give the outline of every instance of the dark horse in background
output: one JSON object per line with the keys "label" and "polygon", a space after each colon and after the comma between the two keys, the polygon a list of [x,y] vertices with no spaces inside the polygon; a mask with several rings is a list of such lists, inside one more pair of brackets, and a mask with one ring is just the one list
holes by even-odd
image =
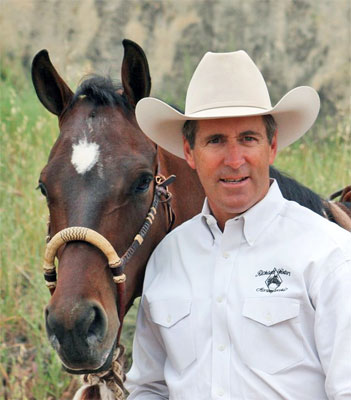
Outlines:
{"label": "dark horse in background", "polygon": [[[136,121],[134,111],[136,103],[150,93],[151,82],[147,60],[141,48],[130,40],[123,40],[124,56],[122,67],[122,85],[117,87],[107,78],[93,76],[82,82],[74,94],[54,69],[46,50],[39,52],[33,60],[32,77],[36,92],[43,105],[58,117],[60,133],[51,151],[48,162],[40,174],[39,187],[47,199],[50,216],[49,238],[66,227],[78,226],[90,228],[105,237],[120,254],[125,252],[142,225],[150,208],[156,187],[154,176],[160,173],[166,176],[174,174],[178,177],[169,189],[173,193],[172,206],[175,215],[174,228],[200,211],[203,203],[204,193],[196,174],[187,166],[186,162],[159,148],[142,133]],[[84,241],[68,241],[58,249],[59,275],[56,288],[45,312],[47,334],[64,367],[68,372],[78,374],[99,373],[110,368],[120,323],[116,286],[104,255],[98,248]],[[149,232],[138,250],[125,267],[126,280],[125,301],[127,311],[136,297],[140,296],[146,264],[151,253],[169,229],[170,217],[166,207],[161,202]],[[326,204],[318,195],[272,168],[271,173],[278,181],[285,197],[297,201],[321,215],[330,214]],[[105,398],[96,384],[81,391],[80,398]]]}

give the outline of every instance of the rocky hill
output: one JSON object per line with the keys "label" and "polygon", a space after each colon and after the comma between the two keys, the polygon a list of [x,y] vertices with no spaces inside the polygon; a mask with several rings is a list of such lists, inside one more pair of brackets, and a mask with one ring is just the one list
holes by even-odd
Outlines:
{"label": "rocky hill", "polygon": [[32,58],[39,49],[47,48],[54,63],[62,75],[71,82],[74,88],[83,74],[94,71],[118,78],[122,56],[122,38],[129,38],[139,43],[144,49],[149,60],[153,84],[153,95],[162,97],[182,106],[186,88],[195,66],[206,51],[231,51],[244,48],[260,67],[269,87],[273,105],[290,89],[299,85],[310,85],[317,89],[322,99],[322,116],[344,115],[350,111],[351,79],[351,22],[351,3],[347,0],[188,0],[83,0],[0,0],[1,57],[13,61],[20,60],[28,72]]}

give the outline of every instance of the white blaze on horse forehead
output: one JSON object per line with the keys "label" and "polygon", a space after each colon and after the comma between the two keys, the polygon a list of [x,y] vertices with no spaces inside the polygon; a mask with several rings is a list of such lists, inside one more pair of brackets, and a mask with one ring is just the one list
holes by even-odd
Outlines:
{"label": "white blaze on horse forehead", "polygon": [[72,149],[72,153],[71,162],[79,174],[84,174],[90,170],[95,166],[98,161],[100,152],[98,144],[93,142],[88,142],[86,137],[80,140],[78,144],[73,144]]}

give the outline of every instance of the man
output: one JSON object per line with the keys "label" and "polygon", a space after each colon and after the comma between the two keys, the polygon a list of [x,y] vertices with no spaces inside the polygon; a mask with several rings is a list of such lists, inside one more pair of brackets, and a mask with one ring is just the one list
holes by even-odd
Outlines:
{"label": "man", "polygon": [[277,151],[296,140],[306,132],[314,122],[319,110],[319,97],[311,87],[299,87],[289,92],[275,107],[271,105],[266,85],[257,67],[244,51],[229,53],[207,53],[198,66],[189,85],[184,116],[158,99],[147,98],[140,101],[136,110],[138,122],[145,133],[158,144],[174,154],[185,158],[189,165],[196,170],[207,196],[201,213],[172,231],[157,247],[147,266],[133,349],[133,364],[126,383],[131,399],[229,399],[279,399],[296,400],[351,399],[351,309],[350,304],[351,280],[351,234],[305,208],[284,199],[276,182],[269,179],[269,165],[273,163]]}

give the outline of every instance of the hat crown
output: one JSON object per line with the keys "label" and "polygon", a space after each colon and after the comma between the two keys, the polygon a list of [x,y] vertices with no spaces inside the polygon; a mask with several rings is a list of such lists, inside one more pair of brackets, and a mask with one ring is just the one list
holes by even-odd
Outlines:
{"label": "hat crown", "polygon": [[241,50],[236,52],[224,53],[217,53],[207,52],[201,60],[193,75],[189,85],[186,98],[185,111],[186,115],[192,114],[209,109],[228,107],[250,107],[263,110],[272,108],[267,87],[263,77],[256,65],[245,51]]}

